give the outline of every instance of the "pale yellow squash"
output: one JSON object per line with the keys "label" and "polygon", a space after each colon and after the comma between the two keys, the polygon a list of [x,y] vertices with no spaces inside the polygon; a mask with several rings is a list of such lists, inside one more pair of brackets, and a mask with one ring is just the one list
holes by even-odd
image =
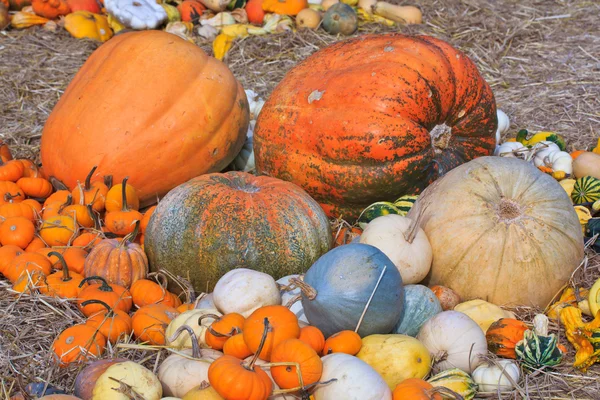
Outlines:
{"label": "pale yellow squash", "polygon": [[498,306],[480,299],[473,300],[461,303],[455,306],[453,310],[461,312],[467,315],[477,323],[485,334],[491,324],[502,318],[509,318],[516,319],[515,314],[509,311],[503,309]]}
{"label": "pale yellow squash", "polygon": [[124,391],[128,388],[146,400],[158,400],[162,398],[162,387],[160,382],[156,376],[149,370],[141,365],[130,361],[111,365],[98,379],[94,387],[92,400],[129,400],[133,397],[120,392],[116,389],[122,388]]}

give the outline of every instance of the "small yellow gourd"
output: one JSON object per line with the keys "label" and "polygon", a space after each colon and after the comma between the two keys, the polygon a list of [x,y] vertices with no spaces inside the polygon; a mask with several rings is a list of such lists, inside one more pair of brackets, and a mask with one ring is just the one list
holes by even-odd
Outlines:
{"label": "small yellow gourd", "polygon": [[559,182],[559,183],[571,199],[571,195],[574,189],[574,184],[575,186],[576,180],[574,179],[564,179]]}
{"label": "small yellow gourd", "polygon": [[574,206],[574,208],[578,216],[580,224],[581,224],[582,228],[582,234],[585,234],[585,229],[589,220],[593,217],[592,216],[590,212],[586,207],[582,206]]}
{"label": "small yellow gourd", "polygon": [[321,20],[321,16],[319,12],[312,9],[308,8],[299,12],[296,18],[296,22],[298,29],[302,28],[315,29],[318,27]]}
{"label": "small yellow gourd", "polygon": [[146,400],[158,400],[162,398],[162,387],[158,378],[149,370],[141,365],[130,361],[111,365],[98,379],[94,387],[92,400],[127,400],[133,398],[142,398]]}
{"label": "small yellow gourd", "polygon": [[79,39],[86,38],[104,42],[110,39],[114,35],[109,25],[107,17],[87,11],[80,10],[69,14],[65,18],[65,29],[74,37]]}
{"label": "small yellow gourd", "polygon": [[31,27],[37,25],[43,25],[49,21],[48,19],[37,15],[33,13],[23,12],[25,11],[21,11],[16,13],[12,16],[11,23],[12,26],[17,29],[23,29]]}
{"label": "small yellow gourd", "polygon": [[509,318],[516,319],[516,316],[512,312],[504,310],[498,306],[480,299],[473,300],[461,303],[455,306],[454,310],[464,313],[476,322],[485,333],[492,323],[502,318]]}
{"label": "small yellow gourd", "polygon": [[375,14],[394,21],[409,24],[421,24],[422,20],[422,12],[417,7],[411,6],[400,6],[381,1],[377,1],[373,9]]}

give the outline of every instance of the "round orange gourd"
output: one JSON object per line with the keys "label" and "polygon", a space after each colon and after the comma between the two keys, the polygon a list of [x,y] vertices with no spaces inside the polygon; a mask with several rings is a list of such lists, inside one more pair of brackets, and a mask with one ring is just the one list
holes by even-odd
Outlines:
{"label": "round orange gourd", "polygon": [[210,326],[205,335],[205,339],[206,343],[211,349],[222,350],[225,344],[230,337],[241,332],[245,319],[241,314],[235,313],[230,313],[217,318]]}
{"label": "round orange gourd", "polygon": [[56,257],[60,260],[61,268],[58,272],[51,274],[46,277],[46,284],[39,288],[41,294],[63,298],[74,299],[78,297],[81,291],[80,285],[84,278],[83,276],[77,273],[73,272],[70,273],[66,261],[60,253],[56,252],[52,252],[48,254]]}
{"label": "round orange gourd", "polygon": [[5,203],[0,206],[0,217],[4,218],[17,217],[22,217],[26,218],[31,221],[35,220],[36,216],[35,212],[31,205],[24,201],[17,203]]}
{"label": "round orange gourd", "polygon": [[[137,200],[137,195],[135,195],[135,190],[130,186],[125,184],[129,178],[125,177],[121,186],[121,208],[117,210],[113,210],[112,207],[113,203],[117,203],[111,194],[114,189],[119,187],[119,185],[112,187],[107,196],[106,206],[108,211],[105,216],[105,227],[111,232],[117,235],[123,236],[132,233],[134,230],[136,225],[136,221],[141,221],[143,219],[143,215],[135,207],[136,205],[139,209],[139,200]],[[134,205],[130,207],[128,199],[132,196],[127,194],[127,193],[131,187],[131,192],[134,194],[136,201],[130,201]]]}
{"label": "round orange gourd", "polygon": [[362,341],[360,337],[355,331],[346,330],[337,333],[329,337],[325,342],[322,352],[323,356],[334,353],[345,353],[354,356],[359,352],[362,346]]}
{"label": "round orange gourd", "polygon": [[52,349],[60,366],[64,367],[71,363],[85,361],[92,356],[96,357],[103,354],[106,346],[106,338],[94,328],[88,325],[82,324],[78,324],[70,327],[63,331],[55,340],[52,345]]}
{"label": "round orange gourd", "polygon": [[[220,170],[231,162],[244,143],[249,121],[248,103],[242,87],[223,63],[208,55],[198,47],[169,33],[157,30],[123,33],[102,44],[88,59],[71,82],[47,120],[42,134],[41,155],[46,175],[57,178],[71,188],[96,165],[103,175],[112,175],[115,182],[120,182],[126,175],[137,190],[142,206],[150,205],[174,187],[204,173]],[[150,78],[165,71],[169,71],[169,80]],[[181,95],[182,88],[186,88],[186,96]]]}
{"label": "round orange gourd", "polygon": [[106,196],[109,190],[108,186],[102,181],[97,181],[91,182],[91,181],[98,166],[94,166],[86,177],[84,184],[78,183],[71,193],[75,204],[91,205],[94,211],[99,212],[104,212]]}
{"label": "round orange gourd", "polygon": [[46,247],[46,245],[40,237],[35,236],[33,239],[25,249],[26,252],[36,252],[41,249]]}
{"label": "round orange gourd", "polygon": [[361,210],[376,201],[393,201],[403,195],[418,193],[437,178],[460,164],[477,157],[493,154],[498,117],[493,92],[470,59],[441,40],[427,36],[407,36],[399,34],[367,35],[333,44],[317,52],[291,70],[271,94],[258,117],[253,139],[257,172],[290,181],[304,188],[324,209],[329,216],[342,216],[347,220],[358,217]]}
{"label": "round orange gourd", "polygon": [[4,274],[5,269],[9,266],[16,257],[24,253],[24,250],[17,246],[10,245],[0,247],[0,274]]}
{"label": "round orange gourd", "polygon": [[31,220],[21,216],[16,217],[11,217],[6,219],[0,226],[0,242],[3,246],[8,245],[15,245],[23,249],[25,249],[34,238],[35,231],[35,227]]}
{"label": "round orange gourd", "polygon": [[28,197],[38,198],[42,199],[46,198],[52,194],[53,190],[52,184],[47,180],[43,178],[33,177],[21,177],[16,183],[23,191]]}
{"label": "round orange gourd", "polygon": [[167,306],[163,304],[151,304],[138,309],[133,316],[132,321],[133,332],[138,340],[155,345],[164,345],[166,340],[165,335],[165,331],[170,322],[179,314],[175,308]]}
{"label": "round orange gourd", "polygon": [[34,211],[36,218],[40,216],[42,212],[43,206],[37,200],[33,199],[25,199],[22,203],[22,204],[26,204],[30,206]]}
{"label": "round orange gourd", "polygon": [[105,309],[102,305],[95,304],[88,304],[82,307],[82,303],[88,300],[101,300],[115,310],[119,309],[125,312],[129,312],[132,307],[131,293],[125,288],[119,285],[114,284],[110,285],[103,278],[96,276],[86,277],[79,285],[82,287],[92,280],[99,280],[101,284],[90,284],[80,292],[78,300],[78,305],[81,312],[88,317]]}
{"label": "round orange gourd", "polygon": [[243,359],[253,354],[253,353],[248,347],[245,341],[242,332],[233,336],[227,340],[224,344],[223,349],[223,354],[228,355],[235,357],[239,359]]}
{"label": "round orange gourd", "polygon": [[270,327],[264,346],[258,357],[269,362],[273,350],[277,345],[285,340],[292,338],[297,338],[300,334],[300,329],[296,315],[286,307],[277,305],[271,306],[263,306],[254,311],[245,321],[243,327],[243,337],[248,347],[253,353],[258,350],[262,337],[264,326],[264,319],[268,320]]}
{"label": "round orange gourd", "polygon": [[226,399],[265,400],[271,395],[273,388],[273,384],[267,373],[253,363],[248,364],[246,362],[229,355],[224,355],[211,363],[208,372],[209,383],[219,395]]}
{"label": "round orange gourd", "polygon": [[[283,362],[288,363],[298,363],[302,377],[302,383],[306,386],[318,382],[323,370],[323,364],[320,357],[310,345],[298,339],[289,339],[280,343],[272,352],[271,359],[271,363],[279,363]],[[272,366],[270,370],[275,383],[282,389],[289,389],[301,386],[296,366],[285,365],[279,366]]]}
{"label": "round orange gourd", "polygon": [[47,197],[45,200],[43,206],[45,207],[50,204],[55,202],[62,203],[60,204],[66,203],[69,198],[69,205],[72,201],[73,197],[69,191],[65,190],[59,190]]}
{"label": "round orange gourd", "polygon": [[95,328],[101,333],[113,344],[117,342],[121,336],[126,336],[132,333],[132,320],[127,312],[117,309],[113,309],[104,302],[100,300],[88,300],[80,304],[85,307],[90,304],[98,304],[104,307],[105,310],[92,315],[87,319],[86,324]]}
{"label": "round orange gourd", "polygon": [[50,246],[68,246],[75,237],[77,232],[77,228],[75,220],[69,216],[56,216],[44,220],[39,232],[40,237]]}
{"label": "round orange gourd", "polygon": [[489,351],[499,356],[507,358],[516,359],[515,347],[519,341],[523,340],[524,332],[529,329],[527,325],[521,321],[509,318],[502,318],[490,325],[486,333],[486,339]]}
{"label": "round orange gourd", "polygon": [[[139,308],[152,304],[162,303],[168,298],[166,289],[158,283],[152,280],[143,278],[135,281],[130,287],[130,291],[132,294],[133,303]],[[174,304],[166,304],[173,308]]]}
{"label": "round orange gourd", "polygon": [[416,378],[409,378],[397,385],[392,394],[392,400],[442,400],[442,396],[434,391],[434,387],[425,380]]}
{"label": "round orange gourd", "polygon": [[33,10],[36,14],[45,18],[52,19],[58,18],[60,16],[66,15],[70,13],[70,7],[68,4],[67,0],[32,0],[32,4]]}
{"label": "round orange gourd", "polygon": [[25,272],[41,271],[46,276],[51,273],[51,263],[48,258],[40,254],[32,253],[22,253],[14,258],[3,270],[3,275],[9,280],[14,283],[19,277],[19,276]]}
{"label": "round orange gourd", "polygon": [[25,195],[16,183],[8,181],[0,181],[0,205],[7,203],[16,203],[21,202],[25,199]]}
{"label": "round orange gourd", "polygon": [[33,162],[33,161],[26,159],[18,159],[17,161],[21,162],[23,165],[24,169],[23,176],[26,177],[30,177],[35,178],[39,177],[39,173],[38,168]]}
{"label": "round orange gourd", "polygon": [[325,339],[323,333],[317,328],[313,326],[305,326],[300,329],[300,334],[298,339],[306,343],[312,347],[320,355],[322,351],[325,344]]}
{"label": "round orange gourd", "polygon": [[105,238],[102,232],[99,231],[95,232],[86,232],[81,234],[73,240],[72,245],[78,247],[89,249],[93,248],[93,247],[101,242]]}
{"label": "round orange gourd", "polygon": [[5,162],[0,159],[0,181],[8,181],[15,182],[23,176],[24,168],[23,164],[17,160],[13,160]]}

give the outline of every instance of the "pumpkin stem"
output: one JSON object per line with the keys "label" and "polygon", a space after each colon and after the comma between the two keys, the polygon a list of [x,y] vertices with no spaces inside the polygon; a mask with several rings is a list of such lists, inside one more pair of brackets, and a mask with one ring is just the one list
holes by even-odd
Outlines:
{"label": "pumpkin stem", "polygon": [[58,214],[62,214],[63,210],[68,206],[71,205],[72,201],[72,196],[73,195],[69,194],[66,199],[65,202],[60,207],[58,211]]}
{"label": "pumpkin stem", "polygon": [[113,183],[113,176],[111,175],[107,175],[109,176],[104,176],[103,180],[104,180],[105,185],[110,189],[112,187]]}
{"label": "pumpkin stem", "polygon": [[136,219],[135,223],[135,227],[133,231],[129,234],[124,237],[120,245],[122,246],[127,244],[133,242],[137,236],[139,231],[140,221]]}
{"label": "pumpkin stem", "polygon": [[86,191],[89,191],[91,188],[91,179],[93,175],[97,168],[97,166],[93,166],[91,170],[87,176],[86,175],[85,183],[85,187]]}
{"label": "pumpkin stem", "polygon": [[129,210],[127,202],[127,198],[126,191],[128,177],[125,177],[122,182],[122,207],[121,211],[126,212],[130,211]]}
{"label": "pumpkin stem", "polygon": [[195,299],[193,303],[194,303],[194,309],[196,309],[198,305],[199,302],[203,299],[208,296],[208,293],[203,292]]}
{"label": "pumpkin stem", "polygon": [[13,200],[14,198],[22,196],[23,195],[19,192],[18,191],[15,195],[11,195],[13,194],[7,192],[7,193],[4,194],[4,201],[9,203],[13,203]]}
{"label": "pumpkin stem", "polygon": [[[403,233],[405,240],[410,244],[412,244],[417,234],[424,214],[426,210],[430,205],[430,201],[428,201],[422,208],[420,204],[416,204],[417,210],[416,208],[417,215],[413,220],[411,217],[411,222],[407,231]],[[411,215],[412,217],[412,212]]]}
{"label": "pumpkin stem", "polygon": [[101,300],[95,299],[91,299],[93,300],[88,300],[81,303],[81,307],[84,307],[90,304],[100,304],[106,308],[107,310],[106,316],[110,318],[111,318],[115,315],[113,310],[108,304]]}
{"label": "pumpkin stem", "polygon": [[233,327],[229,333],[225,334],[220,333],[216,331],[211,327],[213,326],[209,326],[207,329],[213,336],[222,338],[225,337],[229,338],[237,334],[241,333],[241,330],[237,327]]}
{"label": "pumpkin stem", "polygon": [[145,400],[145,397],[142,396],[134,390],[132,386],[124,382],[111,376],[112,377],[109,377],[111,380],[119,383],[119,388],[115,389],[114,388],[112,389],[121,394],[122,394],[126,397],[131,400]]}
{"label": "pumpkin stem", "polygon": [[69,274],[69,270],[66,262],[62,254],[59,253],[55,251],[53,251],[48,253],[48,256],[56,256],[61,264],[62,268],[63,276],[62,280],[63,282],[67,282],[71,280],[72,279]]}
{"label": "pumpkin stem", "polygon": [[302,294],[298,294],[289,300],[285,305],[285,307],[289,309],[290,308],[297,302],[302,299]]}
{"label": "pumpkin stem", "polygon": [[358,331],[361,325],[368,308],[382,279],[387,269],[387,265],[384,265],[384,267],[368,300],[360,317],[357,325],[354,331],[356,333],[358,333]]}
{"label": "pumpkin stem", "polygon": [[85,205],[85,197],[83,188],[80,182],[78,180],[77,185],[80,195],[80,199],[79,204],[81,205]]}
{"label": "pumpkin stem", "polygon": [[219,321],[220,321],[221,317],[215,314],[205,314],[201,316],[200,316],[198,320],[198,325],[201,325],[203,320],[207,318],[211,318],[214,320],[216,320],[212,323]]}
{"label": "pumpkin stem", "polygon": [[112,288],[105,279],[99,276],[91,276],[83,279],[79,285],[79,289],[80,288],[84,285],[83,284],[90,280],[100,280],[102,284],[101,285],[98,289],[104,292],[112,292],[113,290]]}
{"label": "pumpkin stem", "polygon": [[295,391],[302,390],[305,388],[301,372],[300,365],[299,363],[295,362],[273,362],[271,363],[264,364],[258,367],[262,367],[260,368],[279,366],[291,366],[296,368],[296,372],[298,376],[298,381],[300,385],[299,387],[294,388],[290,389],[286,389],[286,390],[291,391]]}
{"label": "pumpkin stem", "polygon": [[195,333],[191,327],[187,325],[183,325],[178,328],[170,338],[168,338],[169,343],[173,343],[180,335],[183,331],[187,332],[191,339],[192,345],[192,357],[196,359],[200,359],[201,355],[200,349],[197,338]]}
{"label": "pumpkin stem", "polygon": [[251,371],[254,371],[254,366],[259,356],[262,351],[265,344],[269,329],[269,321],[267,317],[265,317],[264,320],[264,329],[262,337],[260,343],[256,352],[255,353],[247,366],[243,362],[242,364],[245,368]]}
{"label": "pumpkin stem", "polygon": [[202,382],[199,386],[200,390],[202,390],[207,389],[210,385],[210,383],[206,381],[202,381]]}
{"label": "pumpkin stem", "polygon": [[85,206],[91,218],[94,222],[94,229],[101,232],[102,228],[101,223],[97,214],[93,211],[92,204],[89,204]]}
{"label": "pumpkin stem", "polygon": [[290,281],[293,285],[290,287],[295,288],[299,288],[304,295],[310,300],[314,300],[318,294],[316,290],[308,284],[301,280],[297,278],[291,278]]}
{"label": "pumpkin stem", "polygon": [[56,191],[65,190],[69,190],[67,186],[55,177],[54,176],[50,176],[48,180],[50,181],[55,190]]}

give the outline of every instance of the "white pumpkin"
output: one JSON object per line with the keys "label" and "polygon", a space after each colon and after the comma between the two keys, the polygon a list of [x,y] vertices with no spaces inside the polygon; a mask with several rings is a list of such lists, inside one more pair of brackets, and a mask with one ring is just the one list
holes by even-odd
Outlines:
{"label": "white pumpkin", "polygon": [[497,109],[497,117],[498,121],[497,132],[497,140],[499,140],[499,135],[500,135],[504,133],[509,130],[510,124],[510,120],[506,113],[499,109]]}
{"label": "white pumpkin", "polygon": [[483,364],[476,368],[472,375],[474,381],[478,384],[480,392],[496,392],[511,391],[514,387],[513,382],[517,383],[520,377],[520,369],[517,363],[511,360],[503,359],[496,360],[497,364],[489,363]]}
{"label": "white pumpkin", "polygon": [[213,293],[213,300],[218,310],[224,314],[228,314],[234,312],[242,315],[246,318],[257,309],[264,306],[281,304],[281,296],[277,285],[273,277],[265,273],[249,269],[239,268],[227,272],[216,284]]}
{"label": "white pumpkin", "polygon": [[415,284],[421,282],[427,275],[431,267],[433,255],[431,246],[425,233],[412,218],[391,214],[375,218],[369,223],[360,237],[360,243],[372,245],[380,250],[389,257],[401,274],[403,284]]}
{"label": "white pumpkin", "polygon": [[535,144],[533,148],[534,154],[533,161],[535,166],[537,167],[541,166],[545,166],[545,159],[553,153],[560,152],[560,149],[556,143],[548,141],[542,141]]}
{"label": "white pumpkin", "polygon": [[216,307],[213,300],[213,295],[214,294],[210,293],[204,296],[200,299],[197,300],[195,307],[195,309],[216,309]]}
{"label": "white pumpkin", "polygon": [[573,160],[570,154],[564,151],[560,151],[556,152],[552,152],[545,158],[544,162],[546,166],[551,168],[555,171],[562,171],[567,174],[571,175],[573,171]]}
{"label": "white pumpkin", "polygon": [[477,323],[465,314],[457,311],[445,311],[434,316],[423,325],[417,337],[429,351],[435,363],[433,369],[437,372],[453,368],[458,368],[470,374],[483,361],[483,357],[487,354],[487,344],[485,335]]}
{"label": "white pumpkin", "polygon": [[[220,351],[209,349],[200,349],[196,341],[192,339],[192,349],[185,349],[170,355],[161,363],[157,375],[162,385],[163,394],[171,396],[182,397],[193,388],[208,380],[208,370],[212,362],[223,355]],[[188,327],[183,325],[175,334],[183,330],[192,330]],[[192,336],[194,333],[186,332],[181,332],[182,335]]]}
{"label": "white pumpkin", "polygon": [[313,393],[315,400],[392,400],[392,394],[390,389],[380,374],[376,372],[373,368],[363,361],[355,357],[342,353],[334,353],[323,357],[323,371],[319,382],[325,382],[335,379],[337,380],[326,384],[318,385],[316,389]]}
{"label": "white pumpkin", "polygon": [[92,400],[130,400],[133,396],[128,396],[118,391],[119,388],[125,388],[128,384],[134,392],[146,400],[160,400],[162,396],[162,387],[160,381],[151,371],[139,364],[129,361],[112,365],[98,378],[93,390]]}
{"label": "white pumpkin", "polygon": [[454,311],[458,311],[465,314],[478,324],[485,334],[491,324],[502,318],[509,318],[516,319],[515,314],[509,311],[503,309],[496,305],[480,299],[476,299],[458,304],[454,307]]}
{"label": "white pumpkin", "polygon": [[[297,300],[289,309],[297,316],[299,324],[302,327],[309,325],[309,323],[305,315],[301,300]],[[281,305],[287,306],[288,302],[296,297],[301,294],[301,290],[298,288],[291,290],[286,290],[285,287],[280,290],[281,301]],[[290,286],[290,278],[296,278],[302,280],[301,275],[290,275],[283,277],[276,281],[278,285],[285,286]]]}
{"label": "white pumpkin", "polygon": [[201,324],[198,323],[201,316],[214,315],[218,317],[223,316],[217,309],[193,309],[185,312],[179,315],[169,323],[165,333],[167,344],[168,344],[176,348],[192,348],[192,338],[188,335],[181,335],[171,342],[170,340],[178,329],[182,326],[185,325],[189,326],[195,334],[200,347],[204,348],[208,348],[205,339],[205,335],[208,328],[216,319],[211,317],[206,317],[202,319]]}
{"label": "white pumpkin", "polygon": [[518,158],[522,158],[528,151],[527,147],[522,144],[523,143],[517,142],[505,142],[497,147],[494,153],[495,156],[506,157]]}

